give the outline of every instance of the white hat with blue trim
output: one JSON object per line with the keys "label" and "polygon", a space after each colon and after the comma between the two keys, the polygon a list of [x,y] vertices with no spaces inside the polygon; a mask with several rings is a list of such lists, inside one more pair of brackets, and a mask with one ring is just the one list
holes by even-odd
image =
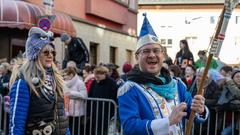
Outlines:
{"label": "white hat with blue trim", "polygon": [[139,49],[144,46],[150,44],[157,44],[161,45],[159,40],[152,27],[147,18],[146,13],[143,14],[144,18],[140,33],[139,38],[137,43],[137,47],[136,51],[137,53]]}

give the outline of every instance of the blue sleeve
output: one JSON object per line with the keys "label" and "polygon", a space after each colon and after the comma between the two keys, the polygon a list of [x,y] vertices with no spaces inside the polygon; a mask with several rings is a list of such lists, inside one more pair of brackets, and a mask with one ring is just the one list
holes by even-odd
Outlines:
{"label": "blue sleeve", "polygon": [[183,83],[182,81],[178,80],[178,89],[180,102],[185,102],[187,105],[187,110],[186,111],[188,115],[187,116],[188,119],[191,111],[191,109],[192,97],[190,93],[188,91],[187,93],[186,87]]}
{"label": "blue sleeve", "polygon": [[142,120],[139,113],[139,105],[137,96],[138,96],[136,92],[134,91],[134,87],[131,87],[127,92],[122,95],[118,97],[119,109],[119,113],[122,127],[125,135],[142,135],[153,134],[150,126],[152,121],[150,120]]}
{"label": "blue sleeve", "polygon": [[25,129],[25,125],[27,120],[28,114],[29,104],[30,100],[30,96],[29,89],[25,81],[20,79],[16,81],[15,82],[12,87],[10,93],[10,111],[9,130],[9,134],[12,135],[24,135]]}
{"label": "blue sleeve", "polygon": [[67,128],[66,133],[66,135],[71,135],[70,130],[71,129]]}

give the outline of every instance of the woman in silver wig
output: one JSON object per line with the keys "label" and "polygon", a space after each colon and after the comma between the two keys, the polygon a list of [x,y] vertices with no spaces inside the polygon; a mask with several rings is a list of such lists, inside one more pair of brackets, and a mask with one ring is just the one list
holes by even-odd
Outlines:
{"label": "woman in silver wig", "polygon": [[63,135],[67,134],[68,122],[67,118],[64,112],[64,100],[62,90],[63,92],[63,82],[62,78],[57,69],[54,63],[54,59],[56,54],[55,48],[50,39],[51,38],[50,34],[37,27],[34,27],[29,30],[28,37],[26,44],[26,62],[18,68],[18,73],[11,77],[10,86],[11,86],[10,97],[10,125],[9,130],[10,134],[19,135]]}

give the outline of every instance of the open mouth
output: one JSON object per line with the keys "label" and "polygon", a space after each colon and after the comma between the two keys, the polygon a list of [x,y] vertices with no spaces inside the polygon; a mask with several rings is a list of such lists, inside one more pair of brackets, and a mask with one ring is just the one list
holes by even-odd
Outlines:
{"label": "open mouth", "polygon": [[53,61],[51,60],[46,60],[47,63],[51,63]]}
{"label": "open mouth", "polygon": [[147,63],[147,64],[151,65],[155,65],[159,62],[155,61],[150,61],[148,62]]}

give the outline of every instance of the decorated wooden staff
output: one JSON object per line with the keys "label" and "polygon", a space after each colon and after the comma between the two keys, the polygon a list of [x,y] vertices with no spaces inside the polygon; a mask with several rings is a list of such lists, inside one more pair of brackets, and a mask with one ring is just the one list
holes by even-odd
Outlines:
{"label": "decorated wooden staff", "polygon": [[[238,0],[225,0],[224,7],[222,11],[216,28],[213,38],[210,43],[211,46],[209,55],[207,61],[206,67],[205,67],[199,88],[197,94],[199,95],[203,95],[204,91],[203,88],[204,84],[204,80],[206,79],[210,65],[211,61],[213,56],[218,57],[220,52],[221,47],[225,36],[226,29],[233,10],[237,5],[238,4]],[[186,135],[190,135],[192,125],[195,115],[196,111],[192,111],[190,115],[186,130]]]}

